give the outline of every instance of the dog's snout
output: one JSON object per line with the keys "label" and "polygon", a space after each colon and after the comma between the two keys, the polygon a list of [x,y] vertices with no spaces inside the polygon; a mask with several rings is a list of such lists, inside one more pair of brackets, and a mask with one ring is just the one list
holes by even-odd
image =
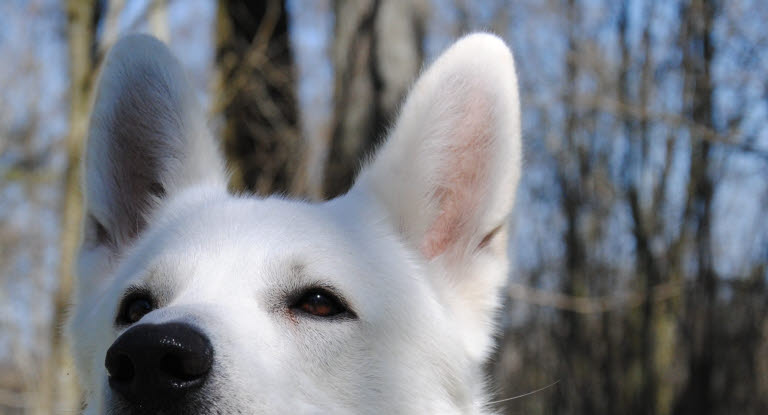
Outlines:
{"label": "dog's snout", "polygon": [[176,322],[157,325],[143,324],[131,328],[121,335],[107,351],[105,365],[109,375],[109,386],[128,401],[152,407],[164,405],[181,398],[187,393],[200,387],[205,381],[213,363],[213,349],[209,340],[202,332],[190,325]]}

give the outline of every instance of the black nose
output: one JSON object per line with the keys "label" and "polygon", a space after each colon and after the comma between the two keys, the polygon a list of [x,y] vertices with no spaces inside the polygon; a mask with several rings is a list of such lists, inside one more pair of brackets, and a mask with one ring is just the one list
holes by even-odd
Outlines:
{"label": "black nose", "polygon": [[197,329],[189,325],[181,323],[168,323],[159,325],[143,324],[131,328],[121,335],[107,351],[105,365],[109,375],[109,386],[129,402],[148,407],[161,407],[182,399],[185,395],[201,386],[205,381],[213,363],[213,349],[208,338]]}

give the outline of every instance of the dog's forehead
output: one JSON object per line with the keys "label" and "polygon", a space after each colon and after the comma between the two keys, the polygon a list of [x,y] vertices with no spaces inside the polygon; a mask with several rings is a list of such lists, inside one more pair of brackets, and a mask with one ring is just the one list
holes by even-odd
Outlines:
{"label": "dog's forehead", "polygon": [[[163,291],[178,291],[184,287],[218,296],[225,291],[237,296],[243,288],[250,291],[277,284],[292,285],[332,284],[350,294],[378,289],[412,273],[408,260],[394,260],[402,251],[394,237],[383,231],[376,231],[376,226],[362,217],[365,213],[342,202],[308,203],[275,198],[262,199],[226,196],[206,200],[180,203],[167,209],[153,224],[131,257],[146,258],[146,263],[137,265],[132,273],[150,286],[164,285]],[[380,257],[385,251],[388,258]]]}
{"label": "dog's forehead", "polygon": [[182,209],[162,226],[167,226],[169,231],[176,236],[173,243],[186,250],[193,246],[205,247],[205,251],[212,254],[219,254],[234,259],[240,257],[259,259],[286,257],[302,254],[323,256],[334,255],[348,251],[339,247],[359,246],[367,234],[358,231],[357,212],[339,204],[311,203],[275,198],[260,199],[253,197],[228,197],[223,199],[205,202]]}

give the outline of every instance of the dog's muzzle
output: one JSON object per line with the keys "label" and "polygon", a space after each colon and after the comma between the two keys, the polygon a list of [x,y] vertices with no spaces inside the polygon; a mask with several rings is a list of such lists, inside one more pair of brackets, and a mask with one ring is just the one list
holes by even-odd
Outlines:
{"label": "dog's muzzle", "polygon": [[145,409],[156,409],[172,407],[185,401],[191,393],[199,389],[206,381],[214,360],[214,351],[208,338],[196,328],[187,324],[174,322],[159,325],[143,324],[132,327],[120,336],[107,351],[105,365],[109,375],[109,387],[129,404]]}

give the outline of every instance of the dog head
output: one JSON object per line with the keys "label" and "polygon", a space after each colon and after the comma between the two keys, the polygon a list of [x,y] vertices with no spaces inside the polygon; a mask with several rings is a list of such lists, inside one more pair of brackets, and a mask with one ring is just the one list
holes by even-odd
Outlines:
{"label": "dog head", "polygon": [[85,210],[83,238],[78,259],[78,290],[69,331],[79,375],[85,391],[88,414],[321,413],[476,413],[483,410],[482,364],[492,347],[493,321],[507,273],[506,218],[512,206],[521,164],[519,112],[513,58],[503,42],[490,34],[467,35],[446,51],[416,82],[389,137],[346,195],[321,203],[228,194],[224,164],[179,65],[161,43],[147,36],[130,36],[118,42],[105,61],[93,110],[85,159]]}

